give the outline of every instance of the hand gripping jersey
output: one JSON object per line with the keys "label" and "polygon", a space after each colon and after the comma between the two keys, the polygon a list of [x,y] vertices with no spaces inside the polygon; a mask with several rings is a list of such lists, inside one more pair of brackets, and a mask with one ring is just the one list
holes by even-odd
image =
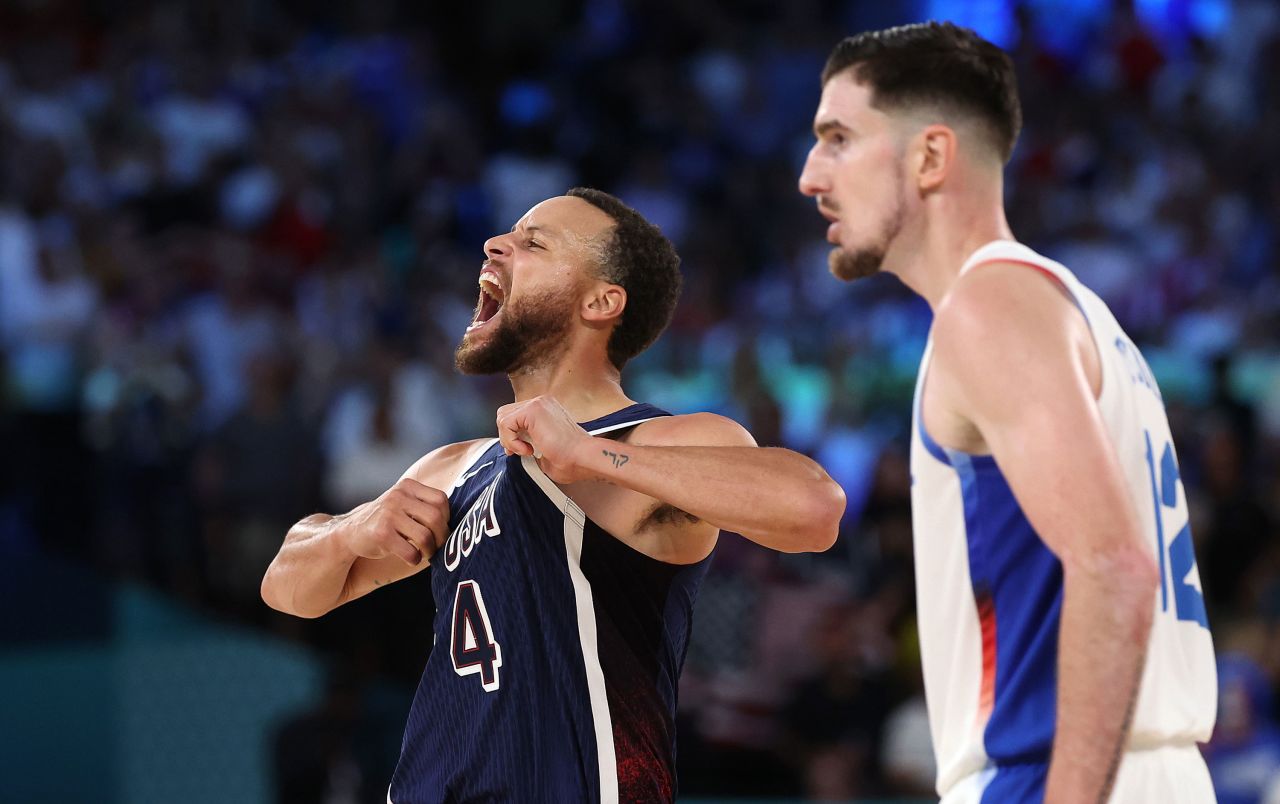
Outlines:
{"label": "hand gripping jersey", "polygon": [[[497,439],[479,446],[449,492],[451,536],[432,559],[431,580],[436,609],[433,648],[413,702],[388,799],[396,804],[481,801],[564,802],[671,801],[675,794],[675,714],[678,679],[690,636],[694,599],[711,557],[692,565],[670,565],[645,556],[604,532],[539,469],[535,459],[507,456]],[[594,434],[617,432],[668,413],[640,403],[582,426]]]}
{"label": "hand gripping jersey", "polygon": [[[925,429],[919,412],[932,350],[931,338],[919,368],[911,452],[914,542],[921,648],[932,736],[939,769],[937,791],[944,797],[960,783],[980,791],[981,801],[1022,801],[1024,796],[1005,786],[1005,769],[1049,762],[1055,727],[1058,631],[1063,595],[1061,564],[1034,532],[993,458],[941,448]],[[1065,288],[1088,321],[1100,358],[1103,379],[1099,407],[1162,578],[1152,604],[1155,615],[1128,749],[1136,750],[1208,740],[1216,714],[1216,668],[1188,521],[1187,504],[1160,392],[1146,362],[1102,301],[1064,267],[1013,241],[996,241],[977,250],[961,271],[994,261],[1014,262],[1050,275]]]}

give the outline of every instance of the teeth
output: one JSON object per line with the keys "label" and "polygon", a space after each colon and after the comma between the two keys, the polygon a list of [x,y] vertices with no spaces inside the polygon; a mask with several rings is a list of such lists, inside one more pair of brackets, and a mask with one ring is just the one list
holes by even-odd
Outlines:
{"label": "teeth", "polygon": [[482,291],[499,302],[500,304],[504,301],[505,295],[496,275],[490,272],[483,272],[479,278],[479,286]]}

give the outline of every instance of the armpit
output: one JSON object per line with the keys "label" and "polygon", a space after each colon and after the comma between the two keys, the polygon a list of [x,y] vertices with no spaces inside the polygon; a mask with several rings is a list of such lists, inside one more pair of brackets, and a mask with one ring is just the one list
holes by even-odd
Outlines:
{"label": "armpit", "polygon": [[695,524],[701,521],[699,518],[669,504],[658,503],[640,522],[636,529],[639,533],[655,526],[656,527],[677,524]]}

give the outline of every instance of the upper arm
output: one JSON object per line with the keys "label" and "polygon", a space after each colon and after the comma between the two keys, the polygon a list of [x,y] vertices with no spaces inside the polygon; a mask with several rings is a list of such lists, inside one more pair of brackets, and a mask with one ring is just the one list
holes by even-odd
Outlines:
{"label": "upper arm", "polygon": [[964,275],[938,311],[934,326],[934,355],[928,383],[939,392],[942,409],[977,428],[1032,526],[1049,548],[1062,560],[1085,559],[1122,546],[1142,546],[1138,515],[1095,397],[1095,388],[1082,338],[1093,348],[1087,322],[1057,286],[1023,267],[995,265]]}
{"label": "upper arm", "polygon": [[[756,442],[749,432],[734,420],[711,413],[696,413],[652,420],[637,426],[628,439],[628,443],[640,446],[666,447],[679,446],[729,447],[756,447]],[[682,554],[699,559],[705,556],[718,536],[718,528],[668,503],[657,501],[643,513],[633,528],[636,533],[669,534],[675,536],[683,547]]]}

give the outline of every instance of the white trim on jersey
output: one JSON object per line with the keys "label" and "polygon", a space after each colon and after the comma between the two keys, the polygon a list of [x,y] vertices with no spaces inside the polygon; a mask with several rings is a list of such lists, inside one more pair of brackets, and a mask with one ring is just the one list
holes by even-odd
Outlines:
{"label": "white trim on jersey", "polygon": [[541,470],[533,456],[523,456],[520,464],[543,492],[564,513],[564,535],[568,568],[573,585],[579,635],[587,681],[589,700],[596,739],[599,770],[600,801],[604,804],[617,804],[619,797],[617,765],[612,722],[598,649],[597,630],[591,586],[580,568],[586,517],[582,510]]}
{"label": "white trim on jersey", "polygon": [[651,417],[643,419],[630,421],[588,431],[588,435],[597,435],[635,426],[658,418],[664,418],[663,417]]}
{"label": "white trim on jersey", "polygon": [[473,446],[467,453],[466,459],[453,480],[445,489],[446,495],[463,484],[474,463],[488,451],[500,439],[492,437]]}

